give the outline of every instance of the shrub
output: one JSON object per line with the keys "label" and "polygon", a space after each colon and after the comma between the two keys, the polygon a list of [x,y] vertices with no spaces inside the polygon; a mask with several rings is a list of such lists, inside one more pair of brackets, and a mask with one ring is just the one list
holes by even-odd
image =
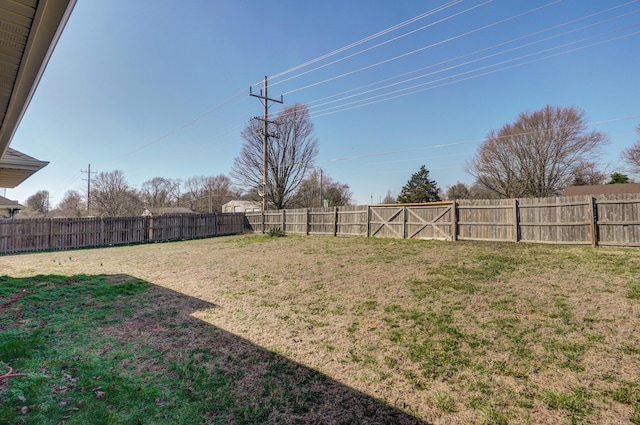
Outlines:
{"label": "shrub", "polygon": [[268,230],[267,235],[271,237],[282,237],[286,236],[285,231],[280,228],[281,227],[275,227],[277,228],[272,228]]}

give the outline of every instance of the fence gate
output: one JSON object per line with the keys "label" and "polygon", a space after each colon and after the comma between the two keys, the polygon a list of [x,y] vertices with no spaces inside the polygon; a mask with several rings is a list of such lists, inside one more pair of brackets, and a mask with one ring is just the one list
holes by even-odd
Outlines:
{"label": "fence gate", "polygon": [[449,202],[445,203],[434,203],[432,205],[412,206],[406,207],[406,227],[405,238],[446,240],[454,240],[455,221],[454,218],[453,203]]}
{"label": "fence gate", "polygon": [[406,211],[404,207],[400,206],[371,206],[371,219],[369,223],[370,229],[369,235],[372,237],[395,238],[404,238],[405,230],[405,225],[404,227]]}
{"label": "fence gate", "polygon": [[369,223],[370,236],[375,237],[409,239],[428,239],[453,240],[455,231],[455,214],[453,202],[435,202],[428,205],[409,205],[399,206],[395,205],[371,206],[371,219]]}

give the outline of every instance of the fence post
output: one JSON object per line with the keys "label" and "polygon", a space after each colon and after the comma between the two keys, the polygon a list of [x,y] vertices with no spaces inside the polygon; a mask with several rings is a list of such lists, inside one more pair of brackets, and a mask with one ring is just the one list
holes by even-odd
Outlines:
{"label": "fence post", "polygon": [[265,231],[265,211],[263,208],[261,211],[261,222],[262,232],[264,235]]}
{"label": "fence post", "polygon": [[520,238],[519,231],[520,233],[519,220],[519,203],[517,198],[515,199],[514,200],[513,206],[514,222],[514,242],[519,242]]}
{"label": "fence post", "polygon": [[371,236],[370,234],[371,212],[371,206],[369,205],[367,205],[367,213],[366,224],[367,228],[366,233],[366,237],[370,237]]}
{"label": "fence post", "polygon": [[54,230],[54,219],[52,218],[50,218],[49,223],[50,227],[49,232],[49,238],[48,247],[46,247],[50,249],[54,248],[53,246],[53,242],[55,237]]}
{"label": "fence post", "polygon": [[595,197],[591,196],[589,202],[590,225],[591,233],[591,243],[592,247],[596,247],[598,244],[597,212],[597,205]]}
{"label": "fence post", "polygon": [[334,207],[334,228],[333,235],[334,237],[337,236],[338,232],[338,207]]}
{"label": "fence post", "polygon": [[451,208],[452,208],[451,213],[451,218],[452,222],[451,227],[452,241],[457,241],[458,237],[458,205],[457,200],[453,200]]}
{"label": "fence post", "polygon": [[282,212],[281,227],[283,232],[286,232],[286,209],[283,209]]}
{"label": "fence post", "polygon": [[407,239],[408,232],[407,215],[407,208],[405,205],[403,208],[403,230],[402,237],[403,239]]}
{"label": "fence post", "polygon": [[305,221],[306,227],[306,236],[309,236],[310,232],[310,209],[308,208],[306,208],[306,223]]}
{"label": "fence post", "polygon": [[149,228],[148,235],[149,241],[153,241],[154,237],[153,236],[153,215],[150,215],[148,219],[149,224]]}

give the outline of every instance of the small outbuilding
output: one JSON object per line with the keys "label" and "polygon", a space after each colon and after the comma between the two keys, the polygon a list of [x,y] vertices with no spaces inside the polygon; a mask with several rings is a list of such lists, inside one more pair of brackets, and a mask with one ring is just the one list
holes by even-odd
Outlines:
{"label": "small outbuilding", "polygon": [[222,206],[222,212],[258,212],[262,211],[262,205],[260,202],[243,200],[233,200],[226,203]]}
{"label": "small outbuilding", "polygon": [[152,216],[150,217],[156,216],[174,214],[181,214],[186,215],[197,214],[189,208],[183,207],[147,207],[141,216]]}
{"label": "small outbuilding", "polygon": [[0,196],[0,218],[13,218],[20,210],[24,208],[24,206],[20,204],[16,201],[11,200],[4,197]]}

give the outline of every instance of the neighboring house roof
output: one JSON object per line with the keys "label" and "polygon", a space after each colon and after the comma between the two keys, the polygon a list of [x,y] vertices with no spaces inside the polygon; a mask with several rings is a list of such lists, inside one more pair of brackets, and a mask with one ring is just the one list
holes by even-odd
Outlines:
{"label": "neighboring house roof", "polygon": [[19,210],[25,208],[25,207],[16,201],[11,200],[4,197],[0,196],[0,209],[10,209]]}
{"label": "neighboring house roof", "polygon": [[222,212],[234,212],[257,211],[262,211],[262,205],[260,202],[243,200],[233,200],[226,203],[222,206]]}
{"label": "neighboring house roof", "polygon": [[184,207],[149,207],[144,210],[143,216],[165,215],[168,214],[195,214],[194,210]]}
{"label": "neighboring house roof", "polygon": [[599,195],[616,194],[625,194],[629,193],[636,194],[640,193],[640,183],[627,183],[623,184],[612,184],[598,185],[576,186],[570,186],[565,189],[563,196]]}
{"label": "neighboring house roof", "polygon": [[8,148],[22,118],[36,89],[57,42],[77,0],[0,0],[0,165],[0,187],[15,187],[47,163],[40,161],[41,165],[37,170],[24,169],[23,164],[14,169],[11,160],[7,161]]}
{"label": "neighboring house roof", "polygon": [[4,197],[0,196],[0,218],[12,218],[19,211],[25,207],[16,201],[11,200]]}

